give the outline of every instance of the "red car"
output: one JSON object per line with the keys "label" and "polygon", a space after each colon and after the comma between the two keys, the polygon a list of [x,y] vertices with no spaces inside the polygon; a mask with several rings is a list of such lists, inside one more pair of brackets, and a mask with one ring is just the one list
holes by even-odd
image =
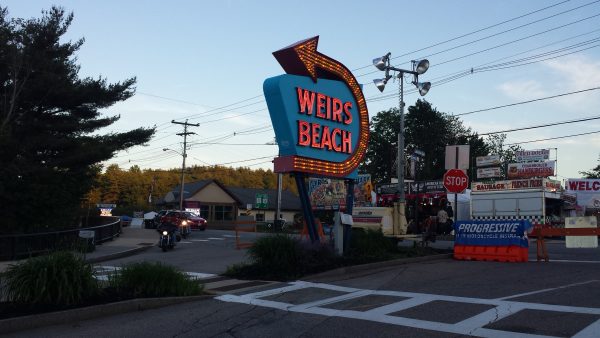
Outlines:
{"label": "red car", "polygon": [[181,211],[173,210],[168,212],[160,218],[161,222],[167,222],[175,224],[179,226],[188,226],[192,229],[204,231],[207,226],[207,221],[203,218],[199,217],[192,213],[187,211]]}

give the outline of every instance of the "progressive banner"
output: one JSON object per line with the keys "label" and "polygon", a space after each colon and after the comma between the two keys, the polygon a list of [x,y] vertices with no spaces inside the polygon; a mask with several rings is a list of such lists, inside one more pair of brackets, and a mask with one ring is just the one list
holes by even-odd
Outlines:
{"label": "progressive banner", "polygon": [[526,235],[526,231],[532,227],[531,222],[524,220],[502,221],[493,221],[462,221],[456,222],[454,226],[455,232],[455,244],[462,245],[487,246],[513,246],[528,247],[528,241]]}

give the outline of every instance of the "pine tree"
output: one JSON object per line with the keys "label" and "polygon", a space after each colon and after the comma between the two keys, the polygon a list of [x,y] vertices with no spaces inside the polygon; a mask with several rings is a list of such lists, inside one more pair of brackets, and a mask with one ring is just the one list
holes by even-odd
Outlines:
{"label": "pine tree", "polygon": [[0,157],[2,161],[0,168],[0,212],[3,218],[1,232],[12,231],[32,231],[50,227],[67,227],[77,224],[78,208],[91,188],[101,168],[100,163],[111,158],[116,152],[137,145],[146,143],[154,133],[154,128],[140,128],[121,133],[98,134],[100,130],[119,120],[120,116],[103,117],[99,111],[134,95],[135,77],[116,83],[109,83],[103,78],[80,78],[76,55],[84,40],[69,42],[60,41],[73,20],[73,14],[66,14],[62,8],[53,7],[39,18],[26,19],[8,19],[8,9],[0,7]]}

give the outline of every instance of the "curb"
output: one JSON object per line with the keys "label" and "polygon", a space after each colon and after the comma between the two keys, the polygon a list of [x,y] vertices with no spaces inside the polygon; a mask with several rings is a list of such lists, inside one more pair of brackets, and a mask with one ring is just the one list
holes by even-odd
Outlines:
{"label": "curb", "polygon": [[86,262],[92,264],[101,262],[114,259],[119,258],[130,256],[149,249],[150,248],[155,246],[153,245],[145,245],[139,247],[119,252],[98,257],[86,259]]}
{"label": "curb", "polygon": [[342,278],[350,278],[355,277],[369,273],[373,273],[400,265],[414,263],[431,261],[448,259],[449,258],[453,258],[453,253],[448,253],[446,254],[441,254],[410,258],[404,258],[379,262],[357,265],[344,267],[309,276],[302,278],[304,280],[323,281],[330,280],[334,280]]}
{"label": "curb", "polygon": [[54,312],[11,318],[0,320],[0,331],[2,334],[47,326],[56,325],[72,324],[75,322],[124,313],[136,311],[142,311],[177,304],[202,300],[214,297],[214,295],[199,295],[201,296],[181,297],[149,298],[142,298],[129,300],[118,302]]}

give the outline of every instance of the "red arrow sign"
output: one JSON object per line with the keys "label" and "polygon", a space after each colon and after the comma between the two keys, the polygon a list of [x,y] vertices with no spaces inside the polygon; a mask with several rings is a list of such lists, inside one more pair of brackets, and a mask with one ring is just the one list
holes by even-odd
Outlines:
{"label": "red arrow sign", "polygon": [[[292,157],[293,167],[307,169],[314,173],[343,177],[348,175],[356,169],[365,156],[369,137],[369,125],[368,112],[365,99],[361,89],[356,79],[348,68],[341,63],[317,51],[318,36],[299,42],[275,52],[273,54],[285,71],[289,74],[311,77],[313,81],[317,82],[319,78],[324,78],[343,81],[348,87],[357,103],[359,116],[359,141],[352,154],[344,162],[334,162],[297,156]],[[283,158],[277,158],[275,162],[287,160]]]}
{"label": "red arrow sign", "polygon": [[443,183],[445,188],[451,193],[462,193],[468,186],[468,177],[465,172],[459,169],[450,169],[444,174],[443,179]]}

